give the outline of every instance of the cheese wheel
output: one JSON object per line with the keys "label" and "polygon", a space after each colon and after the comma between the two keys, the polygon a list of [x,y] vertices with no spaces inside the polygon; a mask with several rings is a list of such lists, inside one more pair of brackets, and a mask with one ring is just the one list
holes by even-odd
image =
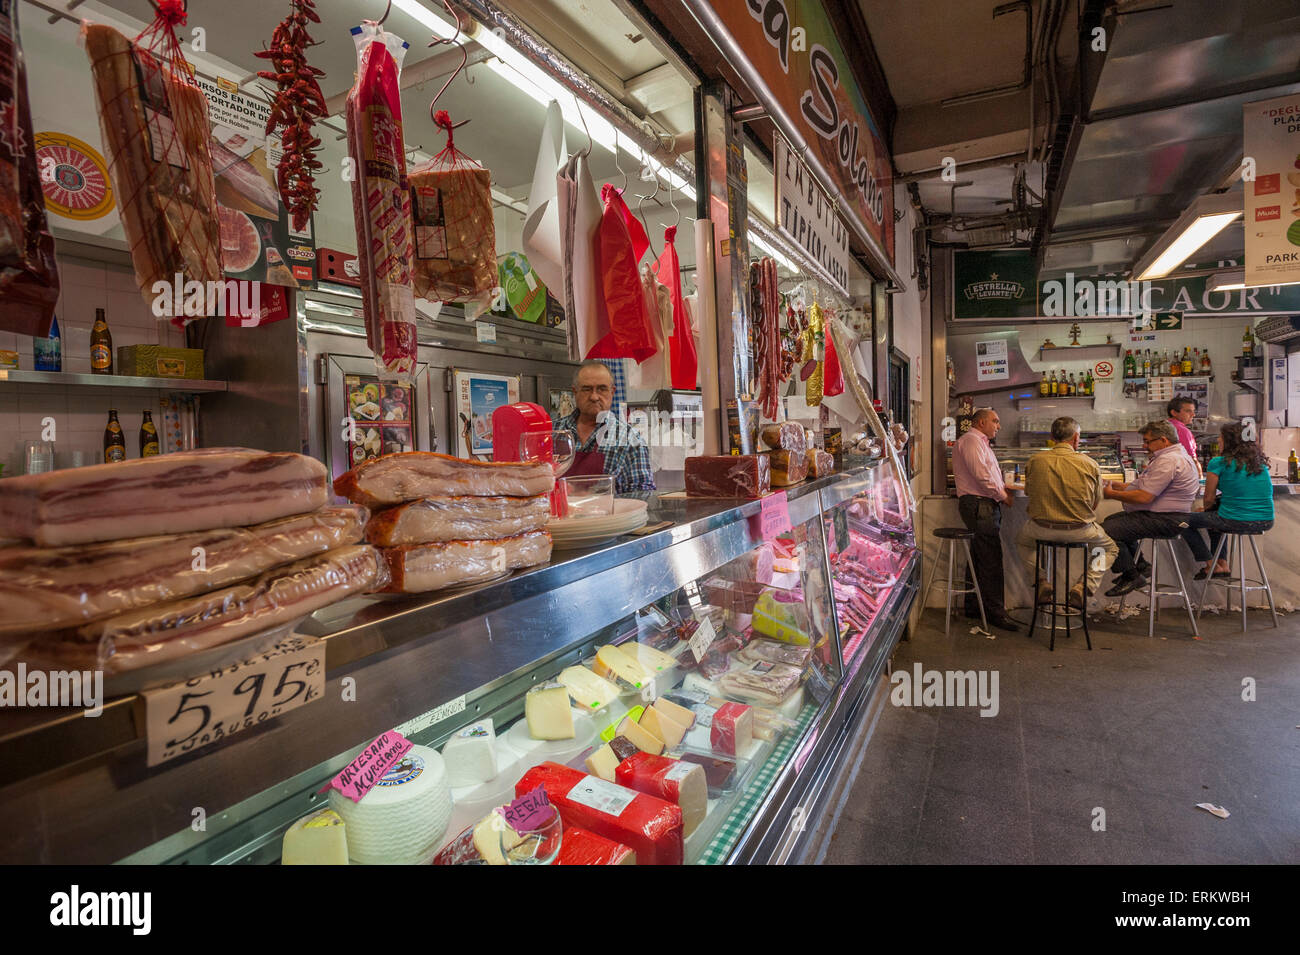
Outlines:
{"label": "cheese wheel", "polygon": [[336,789],[329,790],[329,806],[345,821],[350,859],[356,864],[428,864],[434,856],[445,834],[452,811],[452,799],[444,761],[436,750],[416,744],[356,803]]}

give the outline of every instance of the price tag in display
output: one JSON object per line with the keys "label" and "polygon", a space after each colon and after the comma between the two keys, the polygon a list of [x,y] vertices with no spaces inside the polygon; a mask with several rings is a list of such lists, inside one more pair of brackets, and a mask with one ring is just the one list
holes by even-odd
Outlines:
{"label": "price tag in display", "polygon": [[689,648],[694,655],[697,663],[702,660],[708,648],[716,638],[716,632],[712,623],[708,618],[703,618],[689,643]]}
{"label": "price tag in display", "polygon": [[847,507],[840,507],[833,512],[833,520],[836,548],[836,553],[841,553],[847,550],[850,544],[850,539],[847,521]]}
{"label": "price tag in display", "polygon": [[323,793],[332,788],[337,789],[354,802],[359,802],[414,745],[395,730],[390,730],[381,735],[364,748],[360,754],[318,792]]}
{"label": "price tag in display", "polygon": [[481,322],[476,324],[476,329],[477,341],[480,343],[496,343],[496,326],[489,323]]}
{"label": "price tag in display", "polygon": [[505,806],[503,812],[506,822],[517,832],[531,832],[539,829],[554,817],[556,811],[550,802],[544,787],[539,786]]}
{"label": "price tag in display", "polygon": [[789,514],[787,495],[785,491],[779,491],[764,497],[761,502],[760,523],[760,531],[762,540],[771,540],[792,530],[792,526]]}
{"label": "price tag in display", "polygon": [[292,636],[264,653],[249,659],[160,689],[145,691],[147,762],[151,767],[265,722],[322,696],[325,682],[325,644],[320,639]]}

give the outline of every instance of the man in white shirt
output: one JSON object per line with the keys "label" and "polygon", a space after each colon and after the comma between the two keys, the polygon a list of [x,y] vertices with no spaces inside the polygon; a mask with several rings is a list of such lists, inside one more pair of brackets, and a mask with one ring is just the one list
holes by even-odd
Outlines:
{"label": "man in white shirt", "polygon": [[[992,408],[980,408],[973,413],[971,429],[955,443],[952,455],[952,466],[958,497],[959,512],[964,523],[975,534],[971,549],[986,617],[990,626],[1016,632],[1020,627],[1007,614],[1004,603],[1001,531],[1001,507],[1011,505],[1011,498],[1004,485],[1000,468],[991,447],[991,440],[1000,431],[1000,418]],[[979,617],[978,607],[972,593],[967,595],[965,611],[968,617]],[[966,585],[971,588],[971,571],[968,567]]]}

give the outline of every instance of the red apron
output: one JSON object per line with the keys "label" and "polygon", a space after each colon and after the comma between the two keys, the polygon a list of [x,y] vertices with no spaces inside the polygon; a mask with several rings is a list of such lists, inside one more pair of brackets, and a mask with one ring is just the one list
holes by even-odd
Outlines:
{"label": "red apron", "polygon": [[598,476],[604,474],[605,458],[603,452],[595,451],[579,451],[575,453],[573,463],[566,472],[564,476]]}

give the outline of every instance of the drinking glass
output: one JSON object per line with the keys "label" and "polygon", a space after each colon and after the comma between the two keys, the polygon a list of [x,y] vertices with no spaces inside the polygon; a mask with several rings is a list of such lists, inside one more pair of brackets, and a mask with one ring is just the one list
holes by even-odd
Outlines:
{"label": "drinking glass", "polygon": [[562,486],[569,516],[607,516],[613,513],[614,491],[614,477],[607,475],[579,476],[562,478],[558,483]]}
{"label": "drinking glass", "polygon": [[550,820],[531,830],[521,831],[516,835],[514,831],[504,827],[500,833],[502,853],[508,865],[550,865],[558,855],[562,844],[563,828],[559,813],[552,808],[552,815]]}
{"label": "drinking glass", "polygon": [[576,445],[573,433],[566,430],[557,430],[550,432],[530,432],[520,435],[519,460],[526,462],[549,461],[557,480],[555,488],[551,493],[550,501],[552,518],[564,518],[568,512],[563,484],[558,480],[573,464],[576,453]]}
{"label": "drinking glass", "polygon": [[54,469],[54,445],[52,441],[30,440],[24,443],[25,474],[45,473]]}

